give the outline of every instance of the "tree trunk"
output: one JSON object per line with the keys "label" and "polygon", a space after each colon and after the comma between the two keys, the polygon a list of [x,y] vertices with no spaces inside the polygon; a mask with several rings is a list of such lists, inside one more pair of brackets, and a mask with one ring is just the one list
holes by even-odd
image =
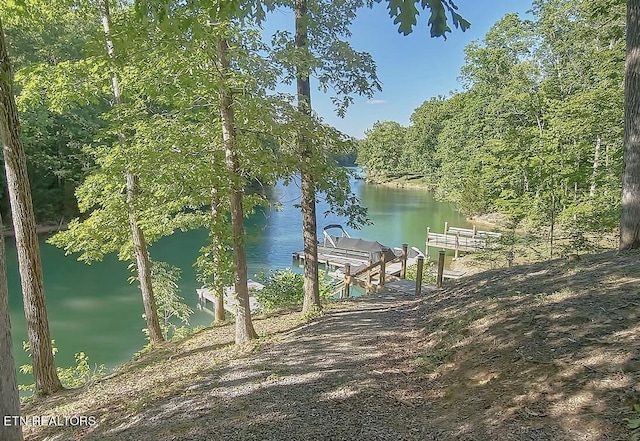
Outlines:
{"label": "tree trunk", "polygon": [[0,218],[0,420],[0,439],[8,441],[23,441],[21,426],[17,424],[12,424],[7,426],[3,424],[5,416],[15,417],[20,415],[20,406],[16,375],[16,367],[12,352],[12,346],[11,329],[8,300],[8,292],[5,257],[6,255],[4,237],[2,233],[2,221]]}
{"label": "tree trunk", "polygon": [[[220,199],[216,187],[211,187],[211,222],[209,235],[212,247],[213,268],[220,274],[223,257],[224,250],[221,241],[221,236],[218,231],[221,221],[221,214],[219,209]],[[213,275],[212,289],[216,297],[215,308],[215,322],[221,323],[225,321],[224,302],[224,279],[219,275]],[[215,161],[212,157],[212,163]]]}
{"label": "tree trunk", "polygon": [[214,321],[217,323],[223,323],[225,320],[224,297],[224,288],[215,288],[215,312]]}
{"label": "tree trunk", "polygon": [[550,216],[550,234],[549,238],[550,246],[550,259],[553,259],[554,253],[554,242],[555,218],[556,202],[556,198],[555,193],[552,193],[552,204]]}
{"label": "tree trunk", "polygon": [[315,190],[312,176],[307,171],[301,170],[301,179],[302,183],[301,188],[302,193],[301,200],[301,208],[303,216],[303,230],[304,252],[305,257],[304,264],[304,271],[305,275],[304,282],[303,312],[308,312],[321,307],[319,295],[318,259],[317,254],[317,228],[316,211]]}
{"label": "tree trunk", "polygon": [[1,22],[0,23],[0,132],[2,138],[6,176],[13,221],[26,320],[31,353],[35,390],[36,395],[48,395],[63,389],[56,371],[46,310],[42,271],[39,247],[27,170],[26,157],[20,131],[17,109],[11,85],[12,75]]}
{"label": "tree trunk", "polygon": [[127,206],[129,211],[128,215],[134,250],[138,275],[145,313],[145,318],[147,326],[147,333],[151,344],[155,344],[164,341],[164,337],[160,325],[154,293],[151,278],[151,272],[150,261],[146,244],[143,232],[139,226],[135,206],[135,200],[137,196],[138,188],[138,177],[130,173],[126,173],[126,180]]}
{"label": "tree trunk", "polygon": [[[128,171],[125,175],[126,183],[126,197],[129,222],[136,261],[137,270],[145,313],[145,318],[147,325],[147,333],[152,344],[165,341],[161,330],[151,278],[150,262],[144,234],[138,224],[135,204],[139,190],[138,177]],[[109,5],[108,0],[101,0],[100,9],[105,37],[108,58],[114,59],[114,47],[111,35]],[[122,104],[122,96],[117,75],[113,73],[112,78],[112,86],[116,106]],[[123,131],[119,131],[118,136],[120,143],[124,145],[127,141]]]}
{"label": "tree trunk", "polygon": [[217,51],[217,67],[219,74],[220,113],[222,124],[223,143],[225,152],[225,161],[227,169],[231,177],[232,187],[230,198],[230,204],[233,247],[233,255],[235,270],[235,289],[237,305],[235,319],[235,344],[241,344],[258,337],[252,323],[250,308],[244,236],[243,190],[238,181],[241,177],[241,172],[235,148],[233,97],[227,85],[230,66],[228,40],[219,37]]}
{"label": "tree trunk", "polygon": [[601,144],[601,139],[599,135],[596,141],[593,164],[592,169],[592,176],[590,190],[589,194],[590,198],[594,198],[596,189],[600,156]]}
{"label": "tree trunk", "polygon": [[625,122],[624,145],[624,169],[622,187],[622,207],[620,225],[620,250],[632,249],[640,247],[640,0],[627,0],[627,9],[626,59],[625,68]]}
{"label": "tree trunk", "polygon": [[[303,312],[307,312],[320,307],[317,246],[317,225],[315,185],[313,177],[308,168],[311,159],[311,153],[304,137],[300,135],[297,140],[300,166],[301,184],[301,209],[303,217],[303,235],[305,260],[304,265],[304,289]],[[295,46],[301,54],[308,50],[308,33],[306,21],[308,17],[306,0],[295,0],[294,6],[295,22]],[[309,76],[309,69],[299,62],[297,67],[296,78],[298,105],[298,110],[305,115],[311,115],[311,96]]]}

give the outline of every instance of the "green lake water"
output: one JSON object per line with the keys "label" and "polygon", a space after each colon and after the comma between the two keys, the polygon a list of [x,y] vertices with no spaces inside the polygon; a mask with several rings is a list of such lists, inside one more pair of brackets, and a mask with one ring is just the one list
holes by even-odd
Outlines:
{"label": "green lake water", "polygon": [[[45,243],[46,236],[40,240],[47,307],[52,337],[59,351],[55,358],[58,366],[72,366],[75,352],[85,351],[92,363],[105,364],[109,369],[129,359],[147,343],[141,330],[144,326],[141,298],[136,284],[130,285],[127,281],[131,274],[126,264],[109,255],[104,261],[89,265],[76,261],[75,256],[65,256],[63,251]],[[379,242],[392,247],[407,243],[424,251],[427,225],[435,232],[441,232],[445,221],[454,226],[470,226],[452,205],[436,201],[431,194],[422,190],[397,188],[366,184],[362,181],[353,181],[354,189],[364,206],[368,207],[372,225],[365,226],[359,231],[350,231],[352,236]],[[299,203],[299,189],[294,183],[287,187],[279,185],[272,190],[271,198],[280,202],[281,208],[259,210],[247,219],[247,258],[250,277],[262,270],[292,267],[292,253],[302,249],[302,224],[301,215],[295,204]],[[182,269],[181,294],[193,308],[192,325],[209,325],[213,318],[205,312],[196,310],[196,290],[198,286],[193,265],[199,249],[206,239],[206,231],[194,231],[186,233],[177,233],[153,245],[150,250],[153,259],[166,261]],[[11,239],[7,242],[7,257],[10,307],[15,356],[19,365],[29,363],[21,342],[27,339],[25,320],[23,314],[15,248]],[[321,200],[318,205],[318,229],[329,223],[341,223],[342,219],[332,215],[323,217],[327,207]],[[20,383],[30,382],[28,377],[20,375]],[[432,259],[436,258],[437,250],[431,250]]]}

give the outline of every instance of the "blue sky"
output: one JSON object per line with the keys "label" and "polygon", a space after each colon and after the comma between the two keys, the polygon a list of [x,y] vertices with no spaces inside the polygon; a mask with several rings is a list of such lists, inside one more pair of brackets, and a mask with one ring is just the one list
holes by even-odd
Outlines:
{"label": "blue sky", "polygon": [[[523,17],[531,7],[531,0],[456,0],[460,14],[471,22],[471,28],[464,33],[454,28],[445,41],[441,38],[430,38],[426,14],[419,17],[417,26],[412,34],[405,36],[399,34],[386,9],[386,2],[379,3],[372,9],[361,9],[352,27],[351,43],[355,50],[371,53],[376,63],[378,75],[384,89],[369,100],[358,96],[344,118],[337,117],[328,95],[324,95],[316,89],[312,89],[312,103],[315,111],[329,124],[352,136],[363,138],[365,130],[372,127],[376,121],[393,120],[408,126],[410,116],[414,109],[432,97],[448,94],[462,88],[457,78],[464,63],[464,46],[475,40],[481,40],[491,26],[508,12],[517,12]],[[293,13],[288,10],[278,10],[269,22],[282,21],[293,25]]]}

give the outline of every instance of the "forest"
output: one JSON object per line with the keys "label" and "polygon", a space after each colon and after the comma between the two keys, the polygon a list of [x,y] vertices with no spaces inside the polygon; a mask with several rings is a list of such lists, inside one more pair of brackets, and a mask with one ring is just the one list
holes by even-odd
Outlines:
{"label": "forest", "polygon": [[420,180],[435,191],[439,198],[456,203],[461,210],[470,215],[498,212],[506,215],[517,224],[549,227],[553,221],[566,228],[587,231],[612,231],[617,229],[621,210],[620,192],[623,163],[625,28],[625,2],[534,1],[531,17],[525,18],[510,14],[494,24],[483,40],[470,43],[465,50],[465,63],[460,73],[463,90],[428,100],[414,111],[408,128],[394,121],[378,121],[359,144],[358,161],[372,178],[387,179],[405,176]]}

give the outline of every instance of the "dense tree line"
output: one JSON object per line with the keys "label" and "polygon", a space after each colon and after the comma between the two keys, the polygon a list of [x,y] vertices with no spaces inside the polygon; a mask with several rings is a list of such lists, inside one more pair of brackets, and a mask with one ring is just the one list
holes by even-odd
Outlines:
{"label": "dense tree line", "polygon": [[412,174],[423,176],[441,199],[454,202],[466,213],[502,212],[515,220],[527,219],[535,225],[558,222],[590,229],[614,229],[620,217],[620,178],[622,174],[624,73],[625,43],[624,2],[617,0],[586,2],[574,0],[534,1],[532,21],[510,13],[494,24],[481,42],[473,42],[465,48],[466,60],[460,76],[465,88],[451,96],[429,99],[413,112],[409,128],[389,121],[376,123],[360,144],[358,160],[370,175],[394,176]]}
{"label": "dense tree line", "polygon": [[[89,8],[69,8],[69,2],[58,2],[46,5],[25,4],[21,9],[25,14],[14,13],[19,9],[8,4],[4,15],[8,49],[13,62],[18,107],[23,127],[22,134],[28,159],[28,169],[36,218],[39,223],[48,223],[66,221],[78,215],[74,191],[84,179],[93,164],[90,156],[83,150],[107,124],[100,117],[108,107],[108,96],[97,90],[87,91],[84,87],[88,82],[78,81],[79,66],[96,60],[91,56],[90,49],[96,42],[95,26],[96,14]],[[3,183],[2,204],[3,215],[10,219],[7,196]],[[53,95],[45,92],[52,88],[58,88],[60,93]],[[95,77],[99,72],[94,68],[90,74]],[[38,15],[33,14],[33,8],[39,8]]]}

